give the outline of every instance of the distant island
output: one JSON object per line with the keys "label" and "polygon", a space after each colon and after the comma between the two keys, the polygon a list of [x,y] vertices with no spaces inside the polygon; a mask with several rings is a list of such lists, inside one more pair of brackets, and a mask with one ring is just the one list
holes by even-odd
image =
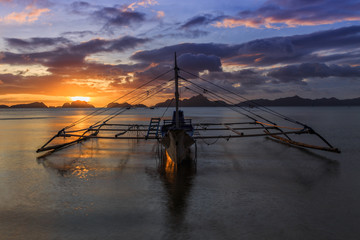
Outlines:
{"label": "distant island", "polygon": [[42,102],[33,102],[35,103],[23,104],[19,104],[10,106],[10,108],[47,108],[47,106]]}
{"label": "distant island", "polygon": [[[46,106],[43,102],[32,102],[34,103],[22,104],[18,104],[10,106],[4,105],[0,105],[0,108],[48,108],[47,104]],[[94,106],[84,101],[76,100],[78,101],[76,101],[69,103],[65,103],[61,106],[55,107],[58,108],[95,108]],[[51,108],[56,108],[54,107],[49,107]]]}
{"label": "distant island", "polygon": [[70,103],[64,103],[62,106],[62,108],[95,108],[94,106],[90,104],[85,101],[82,101],[78,100]]}
{"label": "distant island", "polygon": [[340,100],[336,98],[332,98],[310,99],[305,99],[298,96],[292,96],[294,97],[290,97],[275,99],[276,100],[259,99],[248,101],[247,101],[240,103],[240,105],[245,106],[251,106],[252,103],[258,104],[264,106],[360,106],[360,98],[359,98]]}
{"label": "distant island", "polygon": [[[298,96],[294,96],[292,97],[280,98],[275,100],[259,99],[252,100],[248,101],[240,102],[234,105],[240,106],[253,107],[257,105],[266,106],[360,106],[360,98],[341,100],[334,98],[309,99],[305,99]],[[211,101],[201,94],[190,98],[182,100],[179,103],[181,107],[217,107],[232,106],[222,101]],[[165,107],[169,106],[171,107],[175,107],[175,99],[169,99],[165,101],[157,104],[156,103],[155,107]]]}
{"label": "distant island", "polygon": [[[240,102],[234,105],[238,106],[253,107],[257,105],[266,106],[360,106],[360,97],[358,98],[340,100],[336,98],[307,99],[298,96],[294,96],[290,97],[281,98],[273,100],[263,99],[258,99]],[[207,98],[201,94],[187,99],[180,100],[180,107],[221,107],[232,106],[222,101],[212,101]],[[65,103],[61,106],[55,107],[49,107],[52,108],[94,108],[94,106],[84,101],[79,100],[69,103]],[[4,105],[0,105],[0,108],[49,108],[43,102],[33,102],[35,103],[23,104],[19,104],[10,106]],[[124,103],[117,103],[113,102],[108,104],[106,108],[147,108],[147,105],[140,104],[132,105],[126,102]],[[158,103],[151,107],[175,107],[175,99],[167,99],[166,101]]]}
{"label": "distant island", "polygon": [[132,105],[126,102],[124,103],[109,103],[107,106],[107,108],[147,108],[147,106],[142,104],[140,104]]}

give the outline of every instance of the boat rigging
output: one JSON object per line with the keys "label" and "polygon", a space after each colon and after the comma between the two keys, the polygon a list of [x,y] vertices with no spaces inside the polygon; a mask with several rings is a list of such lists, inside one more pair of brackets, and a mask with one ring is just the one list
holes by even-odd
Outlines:
{"label": "boat rigging", "polygon": [[[305,124],[246,98],[233,91],[227,89],[203,78],[178,67],[177,60],[175,52],[174,67],[162,74],[142,84],[138,87],[111,102],[114,103],[122,99],[132,105],[139,104],[165,90],[174,88],[174,99],[170,101],[162,116],[151,118],[149,124],[127,124],[114,122],[116,118],[124,112],[130,109],[129,107],[113,108],[99,108],[62,129],[45,143],[37,152],[53,152],[90,139],[113,139],[156,140],[164,148],[174,164],[178,165],[190,157],[190,149],[194,144],[196,150],[196,139],[228,139],[266,136],[286,144],[299,147],[339,153],[339,149],[334,147],[322,136],[312,128]],[[240,114],[248,120],[225,123],[193,123],[191,119],[186,119],[183,111],[179,109],[179,88],[206,95],[209,99]],[[300,141],[293,138],[301,135],[311,136],[318,140],[316,144]],[[172,119],[163,119],[166,112],[175,99],[175,110],[172,115]],[[168,81],[164,82],[163,78],[171,72],[175,75]],[[79,124],[84,124],[91,121],[88,127],[79,128]],[[246,106],[239,103],[240,99],[250,104]],[[211,86],[211,89],[199,83],[199,81]],[[159,85],[151,86],[156,81],[162,81]],[[66,139],[59,143],[55,143],[60,139]],[[185,78],[180,72],[190,77]]]}

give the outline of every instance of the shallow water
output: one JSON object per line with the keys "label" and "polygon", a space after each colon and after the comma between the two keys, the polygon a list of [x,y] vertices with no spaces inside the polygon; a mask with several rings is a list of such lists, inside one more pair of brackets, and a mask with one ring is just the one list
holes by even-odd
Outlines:
{"label": "shallow water", "polygon": [[[334,145],[342,150],[341,154],[304,150],[277,143],[265,138],[219,140],[214,144],[214,140],[198,141],[198,157],[196,166],[177,173],[159,171],[159,162],[155,155],[156,144],[150,141],[108,140],[103,139],[87,141],[39,159],[35,151],[60,129],[90,112],[90,109],[0,109],[0,239],[318,239],[358,239],[360,232],[358,225],[360,221],[360,124],[360,107],[305,107],[274,109],[308,124],[321,133]],[[184,108],[185,114],[196,122],[231,122],[242,117],[224,108]],[[140,109],[127,111],[116,122],[134,122],[149,121],[150,117],[161,116],[165,109]]]}

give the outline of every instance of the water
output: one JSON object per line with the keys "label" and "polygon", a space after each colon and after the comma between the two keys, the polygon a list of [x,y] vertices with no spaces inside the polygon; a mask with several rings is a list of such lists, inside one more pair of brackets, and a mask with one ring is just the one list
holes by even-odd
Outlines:
{"label": "water", "polygon": [[[186,169],[178,174],[160,173],[155,154],[156,144],[150,141],[145,142],[101,140],[93,140],[62,150],[39,160],[36,150],[61,128],[93,110],[87,109],[22,109],[0,110],[0,239],[317,239],[358,239],[360,232],[358,225],[360,221],[360,145],[360,107],[299,107],[294,108],[275,108],[280,112],[305,122],[321,133],[334,145],[342,150],[341,154],[311,151],[294,148],[263,138],[219,140],[214,145],[206,145],[214,141],[198,141],[198,157],[196,169]],[[185,114],[196,122],[233,121],[238,118],[237,114],[221,108],[185,108]],[[148,121],[149,117],[161,115],[164,109],[146,110],[129,110],[119,121],[128,122]]]}

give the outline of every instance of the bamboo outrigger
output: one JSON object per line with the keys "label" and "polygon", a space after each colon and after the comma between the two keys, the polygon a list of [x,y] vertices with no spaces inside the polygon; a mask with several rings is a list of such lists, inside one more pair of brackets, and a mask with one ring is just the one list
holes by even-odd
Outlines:
{"label": "bamboo outrigger", "polygon": [[[290,145],[294,146],[338,153],[340,153],[339,149],[334,147],[322,136],[310,127],[303,123],[285,116],[269,108],[260,105],[247,99],[232,91],[226,89],[198,76],[179,68],[177,64],[175,53],[175,61],[174,68],[143,84],[137,88],[113,101],[114,102],[123,99],[132,104],[138,104],[146,100],[164,90],[170,88],[172,83],[174,83],[175,109],[172,120],[162,119],[171,103],[167,107],[162,117],[151,118],[149,124],[127,124],[110,122],[122,113],[130,109],[128,107],[118,108],[100,108],[66,127],[61,130],[41,147],[36,152],[51,152],[91,139],[113,139],[156,140],[161,143],[172,160],[176,165],[181,164],[185,159],[189,158],[190,147],[199,139],[225,139],[255,137],[265,136]],[[192,123],[192,119],[185,119],[183,113],[179,108],[179,86],[199,94],[206,94],[211,98],[222,101],[218,103],[237,112],[248,119],[248,121],[244,121],[224,123]],[[185,78],[179,74],[180,70],[191,77],[199,79],[213,86],[228,95],[222,95],[188,79]],[[311,135],[318,139],[323,145],[304,143],[291,138],[298,135]],[[174,82],[168,81],[166,84],[162,83],[158,86],[150,88],[147,86],[172,71],[174,71]],[[86,128],[76,129],[77,125],[98,117],[105,112],[113,111],[102,119],[97,121]],[[290,124],[289,126],[278,125],[274,120],[259,114],[260,111],[274,118]],[[239,98],[251,103],[250,109],[235,102],[239,100]],[[68,141],[54,145],[53,141],[60,138],[68,139]],[[144,92],[136,94],[134,93],[145,87],[148,87]],[[178,81],[183,79],[183,84]]]}

